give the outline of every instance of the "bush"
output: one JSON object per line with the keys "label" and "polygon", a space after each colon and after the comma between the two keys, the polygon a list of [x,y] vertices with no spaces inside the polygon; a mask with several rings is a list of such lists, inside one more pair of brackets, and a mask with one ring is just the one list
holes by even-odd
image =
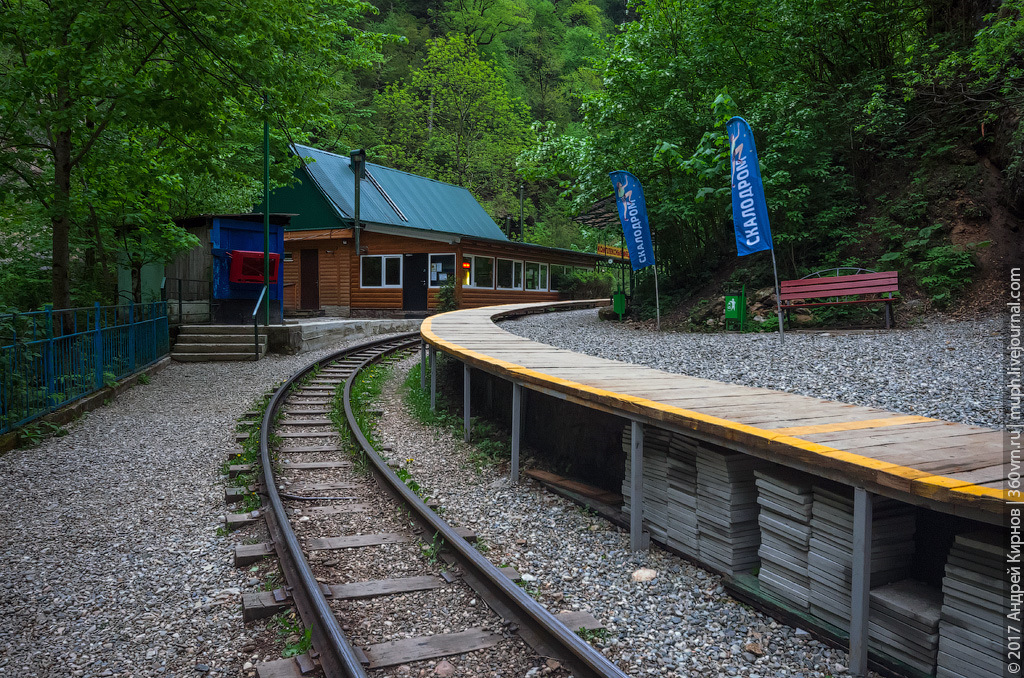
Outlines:
{"label": "bush", "polygon": [[567,274],[557,273],[552,275],[552,285],[563,294],[572,299],[585,299],[610,298],[612,290],[616,283],[616,279],[612,273],[604,271],[595,270],[593,271],[573,271]]}
{"label": "bush", "polygon": [[456,280],[454,275],[450,275],[441,286],[438,292],[438,301],[437,312],[442,313],[457,310],[459,306],[456,296],[455,289]]}

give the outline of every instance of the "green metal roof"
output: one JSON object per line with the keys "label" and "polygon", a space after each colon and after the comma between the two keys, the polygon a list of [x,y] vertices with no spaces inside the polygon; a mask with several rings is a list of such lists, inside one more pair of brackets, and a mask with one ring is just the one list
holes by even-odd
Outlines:
{"label": "green metal roof", "polygon": [[[367,177],[360,182],[360,220],[365,223],[387,225],[433,232],[504,241],[509,240],[467,189],[371,163],[366,163]],[[353,219],[354,203],[354,175],[347,157],[296,144],[292,149],[305,160],[305,173],[312,180],[340,218],[349,221]]]}

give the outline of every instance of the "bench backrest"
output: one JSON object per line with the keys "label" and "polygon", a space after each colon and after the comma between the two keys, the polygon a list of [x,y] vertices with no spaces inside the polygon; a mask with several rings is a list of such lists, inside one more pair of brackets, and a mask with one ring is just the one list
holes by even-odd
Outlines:
{"label": "bench backrest", "polygon": [[898,273],[894,271],[830,277],[810,278],[781,282],[781,300],[787,300],[836,297],[865,294],[898,292]]}

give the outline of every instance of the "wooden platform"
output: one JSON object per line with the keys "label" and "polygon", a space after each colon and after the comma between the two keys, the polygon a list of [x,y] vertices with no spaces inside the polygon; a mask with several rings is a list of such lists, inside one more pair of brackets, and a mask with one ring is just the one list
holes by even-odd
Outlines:
{"label": "wooden platform", "polygon": [[913,504],[1002,526],[1008,509],[1003,454],[1004,432],[758,388],[746,387],[664,372],[638,365],[583,355],[513,335],[495,326],[493,319],[581,305],[577,301],[563,304],[518,304],[457,311],[427,318],[420,327],[423,338],[429,344],[477,368],[553,396],[649,424],[677,431],[767,460]]}

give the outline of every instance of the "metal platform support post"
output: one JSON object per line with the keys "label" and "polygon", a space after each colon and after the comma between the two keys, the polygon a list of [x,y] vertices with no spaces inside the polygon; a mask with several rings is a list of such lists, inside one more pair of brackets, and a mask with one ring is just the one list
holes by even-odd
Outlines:
{"label": "metal platform support post", "polygon": [[426,343],[421,337],[420,344],[420,372],[421,370],[420,379],[420,386],[421,390],[425,390],[426,386]]}
{"label": "metal platform support post", "polygon": [[632,421],[631,426],[630,503],[630,547],[632,551],[646,550],[643,536],[643,450],[643,438],[644,428],[642,422]]}
{"label": "metal platform support post", "polygon": [[464,366],[464,382],[463,386],[464,392],[464,441],[468,443],[471,437],[471,384],[470,367],[467,362]]}
{"label": "metal platform support post", "polygon": [[850,641],[850,675],[856,678],[865,678],[868,674],[868,627],[869,615],[872,537],[872,495],[862,488],[857,487],[854,494],[853,548]]}
{"label": "metal platform support post", "polygon": [[510,479],[513,484],[518,483],[519,477],[519,468],[521,425],[522,395],[522,385],[517,383],[513,383],[512,404],[512,419],[511,426],[512,430],[511,445],[511,462]]}
{"label": "metal platform support post", "polygon": [[436,394],[437,372],[437,352],[435,347],[431,346],[429,350],[430,358],[431,378],[430,389],[431,393],[430,400],[430,407],[431,411],[436,411]]}

